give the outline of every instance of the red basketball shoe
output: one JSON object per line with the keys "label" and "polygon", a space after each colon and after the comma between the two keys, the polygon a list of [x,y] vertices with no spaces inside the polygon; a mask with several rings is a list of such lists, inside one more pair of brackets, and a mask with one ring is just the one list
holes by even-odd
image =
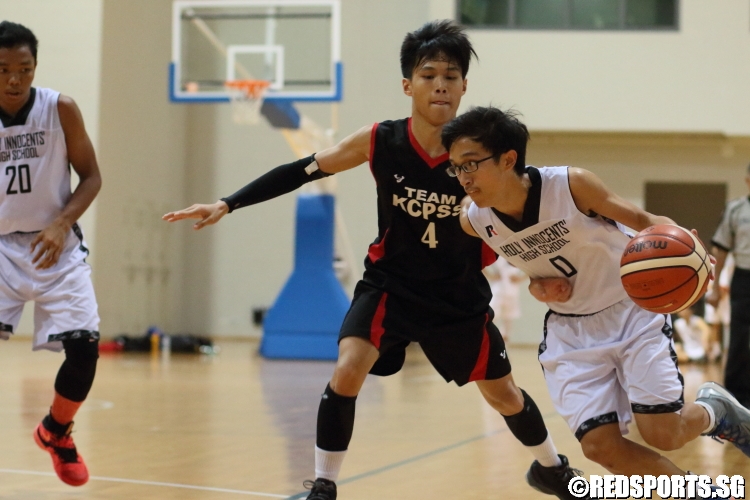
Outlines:
{"label": "red basketball shoe", "polygon": [[78,454],[73,440],[70,435],[74,422],[64,426],[54,421],[48,414],[37,427],[34,432],[34,440],[40,448],[50,453],[55,471],[59,478],[65,483],[72,486],[81,486],[89,480],[89,473],[82,457]]}

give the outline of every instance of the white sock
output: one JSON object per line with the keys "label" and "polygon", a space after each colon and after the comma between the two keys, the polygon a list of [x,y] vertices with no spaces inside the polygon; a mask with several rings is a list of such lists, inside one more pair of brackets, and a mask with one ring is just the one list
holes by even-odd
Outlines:
{"label": "white sock", "polygon": [[316,445],[315,450],[315,478],[323,478],[331,481],[336,482],[347,450],[334,452],[320,449]]}
{"label": "white sock", "polygon": [[562,463],[551,437],[548,432],[548,436],[542,444],[535,446],[529,446],[527,447],[540,464],[545,467],[552,467],[561,465]]}
{"label": "white sock", "polygon": [[716,425],[716,419],[714,411],[712,407],[706,403],[702,401],[696,401],[695,404],[700,406],[704,408],[707,412],[709,417],[709,424],[707,428],[701,434],[706,434],[712,431]]}

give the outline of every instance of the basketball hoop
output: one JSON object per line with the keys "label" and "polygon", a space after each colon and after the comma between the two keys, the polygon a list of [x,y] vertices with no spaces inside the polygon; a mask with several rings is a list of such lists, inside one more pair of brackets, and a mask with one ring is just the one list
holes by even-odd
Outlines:
{"label": "basketball hoop", "polygon": [[228,92],[231,100],[233,121],[239,124],[258,124],[260,117],[260,113],[262,106],[265,93],[271,82],[264,80],[233,80],[223,83]]}

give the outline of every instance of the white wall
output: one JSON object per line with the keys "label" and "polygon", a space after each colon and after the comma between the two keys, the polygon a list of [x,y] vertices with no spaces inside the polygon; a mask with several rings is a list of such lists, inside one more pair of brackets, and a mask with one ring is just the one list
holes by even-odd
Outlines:
{"label": "white wall", "polygon": [[[95,147],[98,143],[100,87],[99,82],[101,51],[102,0],[67,0],[63,2],[52,0],[0,0],[0,20],[6,20],[22,24],[32,30],[39,41],[37,66],[34,86],[53,88],[73,98],[81,110],[88,133]],[[80,220],[86,234],[86,240],[93,255],[96,250],[96,201]],[[31,307],[27,307],[19,327],[19,334],[26,335],[33,331]],[[77,177],[73,175],[73,187],[78,183]]]}
{"label": "white wall", "polygon": [[185,109],[169,103],[167,97],[167,70],[171,55],[171,0],[104,0],[103,7],[102,61],[100,76],[101,91],[99,156],[103,179],[97,210],[97,252],[93,256],[98,272],[94,278],[101,319],[101,332],[105,337],[120,333],[141,334],[152,324],[173,332],[183,328],[183,311],[190,306],[181,301],[184,249],[179,239],[186,226],[170,226],[160,220],[161,215],[185,202]]}
{"label": "white wall", "polygon": [[[535,130],[567,131],[710,132],[738,135],[750,135],[750,63],[750,2],[743,0],[681,0],[679,11],[679,31],[635,31],[469,30],[481,62],[471,69],[469,93],[463,104],[513,106],[522,111],[528,125]],[[432,12],[437,15],[453,16],[454,0],[432,0]]]}

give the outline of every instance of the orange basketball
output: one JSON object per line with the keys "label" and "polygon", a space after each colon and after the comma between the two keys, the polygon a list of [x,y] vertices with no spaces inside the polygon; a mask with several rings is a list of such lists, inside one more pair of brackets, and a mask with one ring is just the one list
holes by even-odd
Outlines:
{"label": "orange basketball", "polygon": [[652,312],[667,314],[679,312],[695,303],[705,292],[708,284],[711,267],[709,254],[700,239],[687,230],[676,225],[657,225],[645,229],[636,235],[629,243],[623,253],[620,264],[620,272],[622,283],[629,297],[639,306]]}

